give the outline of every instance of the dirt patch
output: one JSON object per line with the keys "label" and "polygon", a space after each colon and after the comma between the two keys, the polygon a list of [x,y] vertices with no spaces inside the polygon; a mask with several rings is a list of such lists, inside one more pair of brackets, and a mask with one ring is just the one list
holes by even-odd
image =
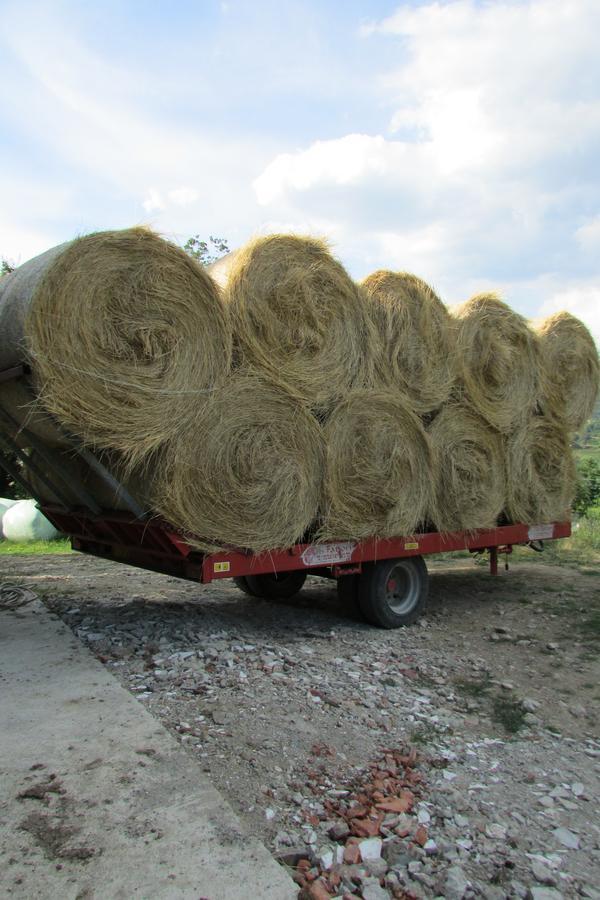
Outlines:
{"label": "dirt patch", "polygon": [[[391,633],[370,628],[345,611],[330,583],[311,578],[298,598],[278,604],[251,599],[225,580],[206,587],[93,559],[74,556],[6,559],[7,576],[38,592],[122,683],[146,706],[199,761],[253,831],[284,861],[307,859],[308,885],[330,876],[320,860],[341,843],[330,831],[342,818],[334,804],[349,785],[372,784],[371,769],[384,751],[414,746],[423,782],[413,807],[402,814],[405,836],[379,821],[380,862],[340,863],[340,888],[354,896],[375,896],[375,883],[390,896],[451,896],[464,884],[464,896],[523,897],[534,888],[553,892],[543,896],[592,897],[600,878],[600,827],[592,801],[600,793],[598,724],[600,579],[596,573],[520,561],[495,580],[469,560],[430,563],[431,595],[427,617],[414,627]],[[428,832],[424,844],[414,839],[419,825]]]}
{"label": "dirt patch", "polygon": [[55,822],[51,815],[40,812],[31,812],[21,824],[21,829],[31,835],[44,852],[47,858],[54,860],[76,860],[83,861],[89,859],[97,854],[97,850],[93,848],[84,846],[73,846],[73,841],[79,829],[66,826],[61,822]]}

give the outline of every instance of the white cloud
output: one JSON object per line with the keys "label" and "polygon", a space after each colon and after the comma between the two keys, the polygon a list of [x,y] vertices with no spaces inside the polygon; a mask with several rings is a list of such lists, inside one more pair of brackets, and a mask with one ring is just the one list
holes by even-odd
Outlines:
{"label": "white cloud", "polygon": [[543,303],[539,311],[540,316],[545,316],[559,311],[566,310],[581,319],[591,331],[600,348],[600,284],[587,284],[575,285],[561,289]]}
{"label": "white cloud", "polygon": [[308,149],[277,156],[254,182],[253,186],[259,203],[267,205],[285,195],[287,190],[304,191],[322,184],[350,186],[365,179],[392,176],[398,171],[407,148],[400,142],[388,142],[381,135],[350,134],[340,139],[314,142]]}
{"label": "white cloud", "polygon": [[[27,17],[21,5],[12,4],[0,24],[0,63],[3,56],[18,74],[4,101],[2,129],[19,136],[30,150],[39,148],[43,168],[48,168],[47,182],[72,186],[70,203],[57,205],[48,215],[61,237],[105,227],[125,227],[151,214],[153,226],[162,231],[180,234],[184,240],[193,232],[224,233],[232,239],[239,228],[249,228],[256,203],[249,189],[250,180],[267,157],[262,142],[254,136],[236,135],[235,140],[210,128],[210,124],[182,115],[179,108],[181,85],[165,87],[154,71],[115,63],[109,53],[96,53],[75,29],[74,24],[36,4],[35,13]],[[23,200],[3,192],[3,212],[24,235],[38,212],[37,204],[25,205]],[[27,258],[39,250],[35,241],[21,246],[21,254]],[[14,173],[0,167],[0,188],[11,181]],[[177,107],[179,114],[171,113],[171,106]],[[193,187],[185,180],[194,177]]]}
{"label": "white cloud", "polygon": [[182,187],[168,191],[169,200],[174,204],[178,206],[188,206],[195,203],[199,197],[198,191],[190,187]]}
{"label": "white cloud", "polygon": [[148,190],[142,203],[143,208],[149,213],[158,212],[163,212],[170,206],[185,207],[190,206],[197,202],[199,198],[199,192],[193,188],[187,187],[181,187],[169,190],[162,192],[154,188]]}
{"label": "white cloud", "polygon": [[13,219],[10,220],[0,213],[0,255],[2,259],[6,259],[12,265],[19,265],[34,255],[41,253],[60,241],[55,233],[16,225]]}
{"label": "white cloud", "polygon": [[157,211],[161,211],[165,209],[165,202],[160,192],[155,189],[150,189],[147,193],[142,203],[143,208],[149,213]]}
{"label": "white cloud", "polygon": [[[326,218],[336,221],[342,252],[364,264],[419,268],[419,275],[439,281],[452,296],[465,295],[472,284],[518,286],[541,281],[561,285],[591,281],[590,250],[599,246],[600,220],[593,217],[600,206],[600,56],[596,50],[600,25],[600,4],[595,0],[501,0],[484,4],[469,0],[401,6],[393,16],[362,29],[363,41],[397,45],[397,62],[376,75],[380,103],[390,108],[389,132],[352,134],[310,142],[303,148],[276,156],[252,184],[258,201],[276,218]],[[524,311],[533,314],[542,298],[535,292],[518,296]]]}

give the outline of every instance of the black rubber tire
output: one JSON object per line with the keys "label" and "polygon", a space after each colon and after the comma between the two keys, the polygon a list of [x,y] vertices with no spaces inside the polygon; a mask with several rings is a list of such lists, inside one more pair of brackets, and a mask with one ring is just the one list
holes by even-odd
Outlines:
{"label": "black rubber tire", "polygon": [[243,580],[247,583],[245,588],[240,585],[241,589],[252,596],[273,600],[288,599],[294,596],[301,590],[307,577],[305,572],[299,571],[267,574],[252,576],[245,576]]}
{"label": "black rubber tire", "polygon": [[414,623],[424,611],[428,595],[428,573],[423,557],[415,556],[372,563],[364,566],[359,583],[359,604],[365,619],[371,624],[388,629],[403,627]]}
{"label": "black rubber tire", "polygon": [[349,575],[347,576],[341,576],[337,578],[337,590],[339,599],[344,609],[351,618],[365,620],[360,608],[359,599],[359,582],[360,576],[356,575]]}
{"label": "black rubber tire", "polygon": [[237,587],[246,594],[250,596],[257,597],[261,596],[250,589],[246,577],[242,576],[236,576],[232,578],[234,582]]}

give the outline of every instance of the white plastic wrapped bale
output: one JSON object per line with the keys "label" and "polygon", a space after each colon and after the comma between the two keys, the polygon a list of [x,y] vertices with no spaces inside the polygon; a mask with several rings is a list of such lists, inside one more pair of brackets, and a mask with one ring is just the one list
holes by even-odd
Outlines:
{"label": "white plastic wrapped bale", "polygon": [[39,510],[35,500],[22,500],[15,503],[5,512],[2,518],[2,534],[5,539],[12,542],[48,541],[57,539],[62,535]]}
{"label": "white plastic wrapped bale", "polygon": [[10,499],[4,498],[0,498],[0,541],[3,537],[2,528],[2,524],[4,515],[17,501]]}

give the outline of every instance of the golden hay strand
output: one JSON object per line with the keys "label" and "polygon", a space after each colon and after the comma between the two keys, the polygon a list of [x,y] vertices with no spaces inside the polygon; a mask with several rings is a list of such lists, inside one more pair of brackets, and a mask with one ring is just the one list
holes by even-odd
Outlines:
{"label": "golden hay strand", "polygon": [[26,332],[34,370],[44,405],[58,420],[90,444],[120,450],[133,465],[175,434],[187,419],[190,405],[201,391],[209,391],[225,377],[231,362],[231,337],[226,312],[217,289],[205,271],[179,249],[143,227],[123,231],[103,232],[77,239],[61,253],[45,275],[34,296],[26,322]]}
{"label": "golden hay strand", "polygon": [[573,499],[575,488],[575,466],[568,432],[560,422],[547,416],[535,415],[506,439],[506,459],[508,495],[507,512],[513,522],[546,523],[562,519],[567,515]]}
{"label": "golden hay strand", "polygon": [[288,546],[298,541],[314,521],[318,511],[323,465],[323,439],[320,427],[312,415],[283,387],[266,377],[248,373],[237,373],[203,403],[194,405],[185,427],[174,438],[166,450],[155,488],[154,506],[166,519],[186,533],[197,536],[191,542],[200,548],[230,545],[261,551]]}
{"label": "golden hay strand", "polygon": [[492,527],[496,524],[505,504],[505,476],[501,437],[479,416],[464,404],[452,401],[443,408],[428,428],[434,455],[435,493],[431,516],[438,530],[444,532]]}
{"label": "golden hay strand", "polygon": [[376,378],[382,384],[390,387],[397,386],[410,397],[412,407],[418,414],[426,414],[440,407],[449,397],[453,387],[455,374],[454,361],[453,322],[444,304],[430,287],[416,276],[404,272],[377,271],[366,278],[361,284],[367,297],[368,307],[375,325],[381,348],[376,361]]}
{"label": "golden hay strand", "polygon": [[600,380],[600,364],[594,339],[583,323],[564,310],[544,319],[537,327],[548,384],[548,389],[542,400],[542,406],[546,411],[563,419],[566,425],[573,430],[581,428],[592,414],[598,393]]}
{"label": "golden hay strand", "polygon": [[525,320],[493,294],[479,294],[451,311],[456,321],[456,356],[459,378],[469,401],[480,415],[491,425],[503,433],[508,432],[534,410],[539,396],[542,369],[538,341]]}
{"label": "golden hay strand", "polygon": [[411,411],[408,402],[397,393],[386,391],[361,390],[353,392],[336,407],[325,426],[326,459],[322,537],[359,539],[364,537],[412,534],[424,520],[430,503],[430,489],[432,477],[430,444],[419,418]]}
{"label": "golden hay strand", "polygon": [[372,327],[366,317],[361,293],[338,261],[333,258],[324,242],[314,238],[291,235],[273,235],[254,240],[239,250],[231,261],[225,289],[225,298],[230,311],[235,341],[243,364],[259,368],[278,378],[316,410],[326,410],[346,394],[351,385],[364,380],[364,371],[371,358]]}

